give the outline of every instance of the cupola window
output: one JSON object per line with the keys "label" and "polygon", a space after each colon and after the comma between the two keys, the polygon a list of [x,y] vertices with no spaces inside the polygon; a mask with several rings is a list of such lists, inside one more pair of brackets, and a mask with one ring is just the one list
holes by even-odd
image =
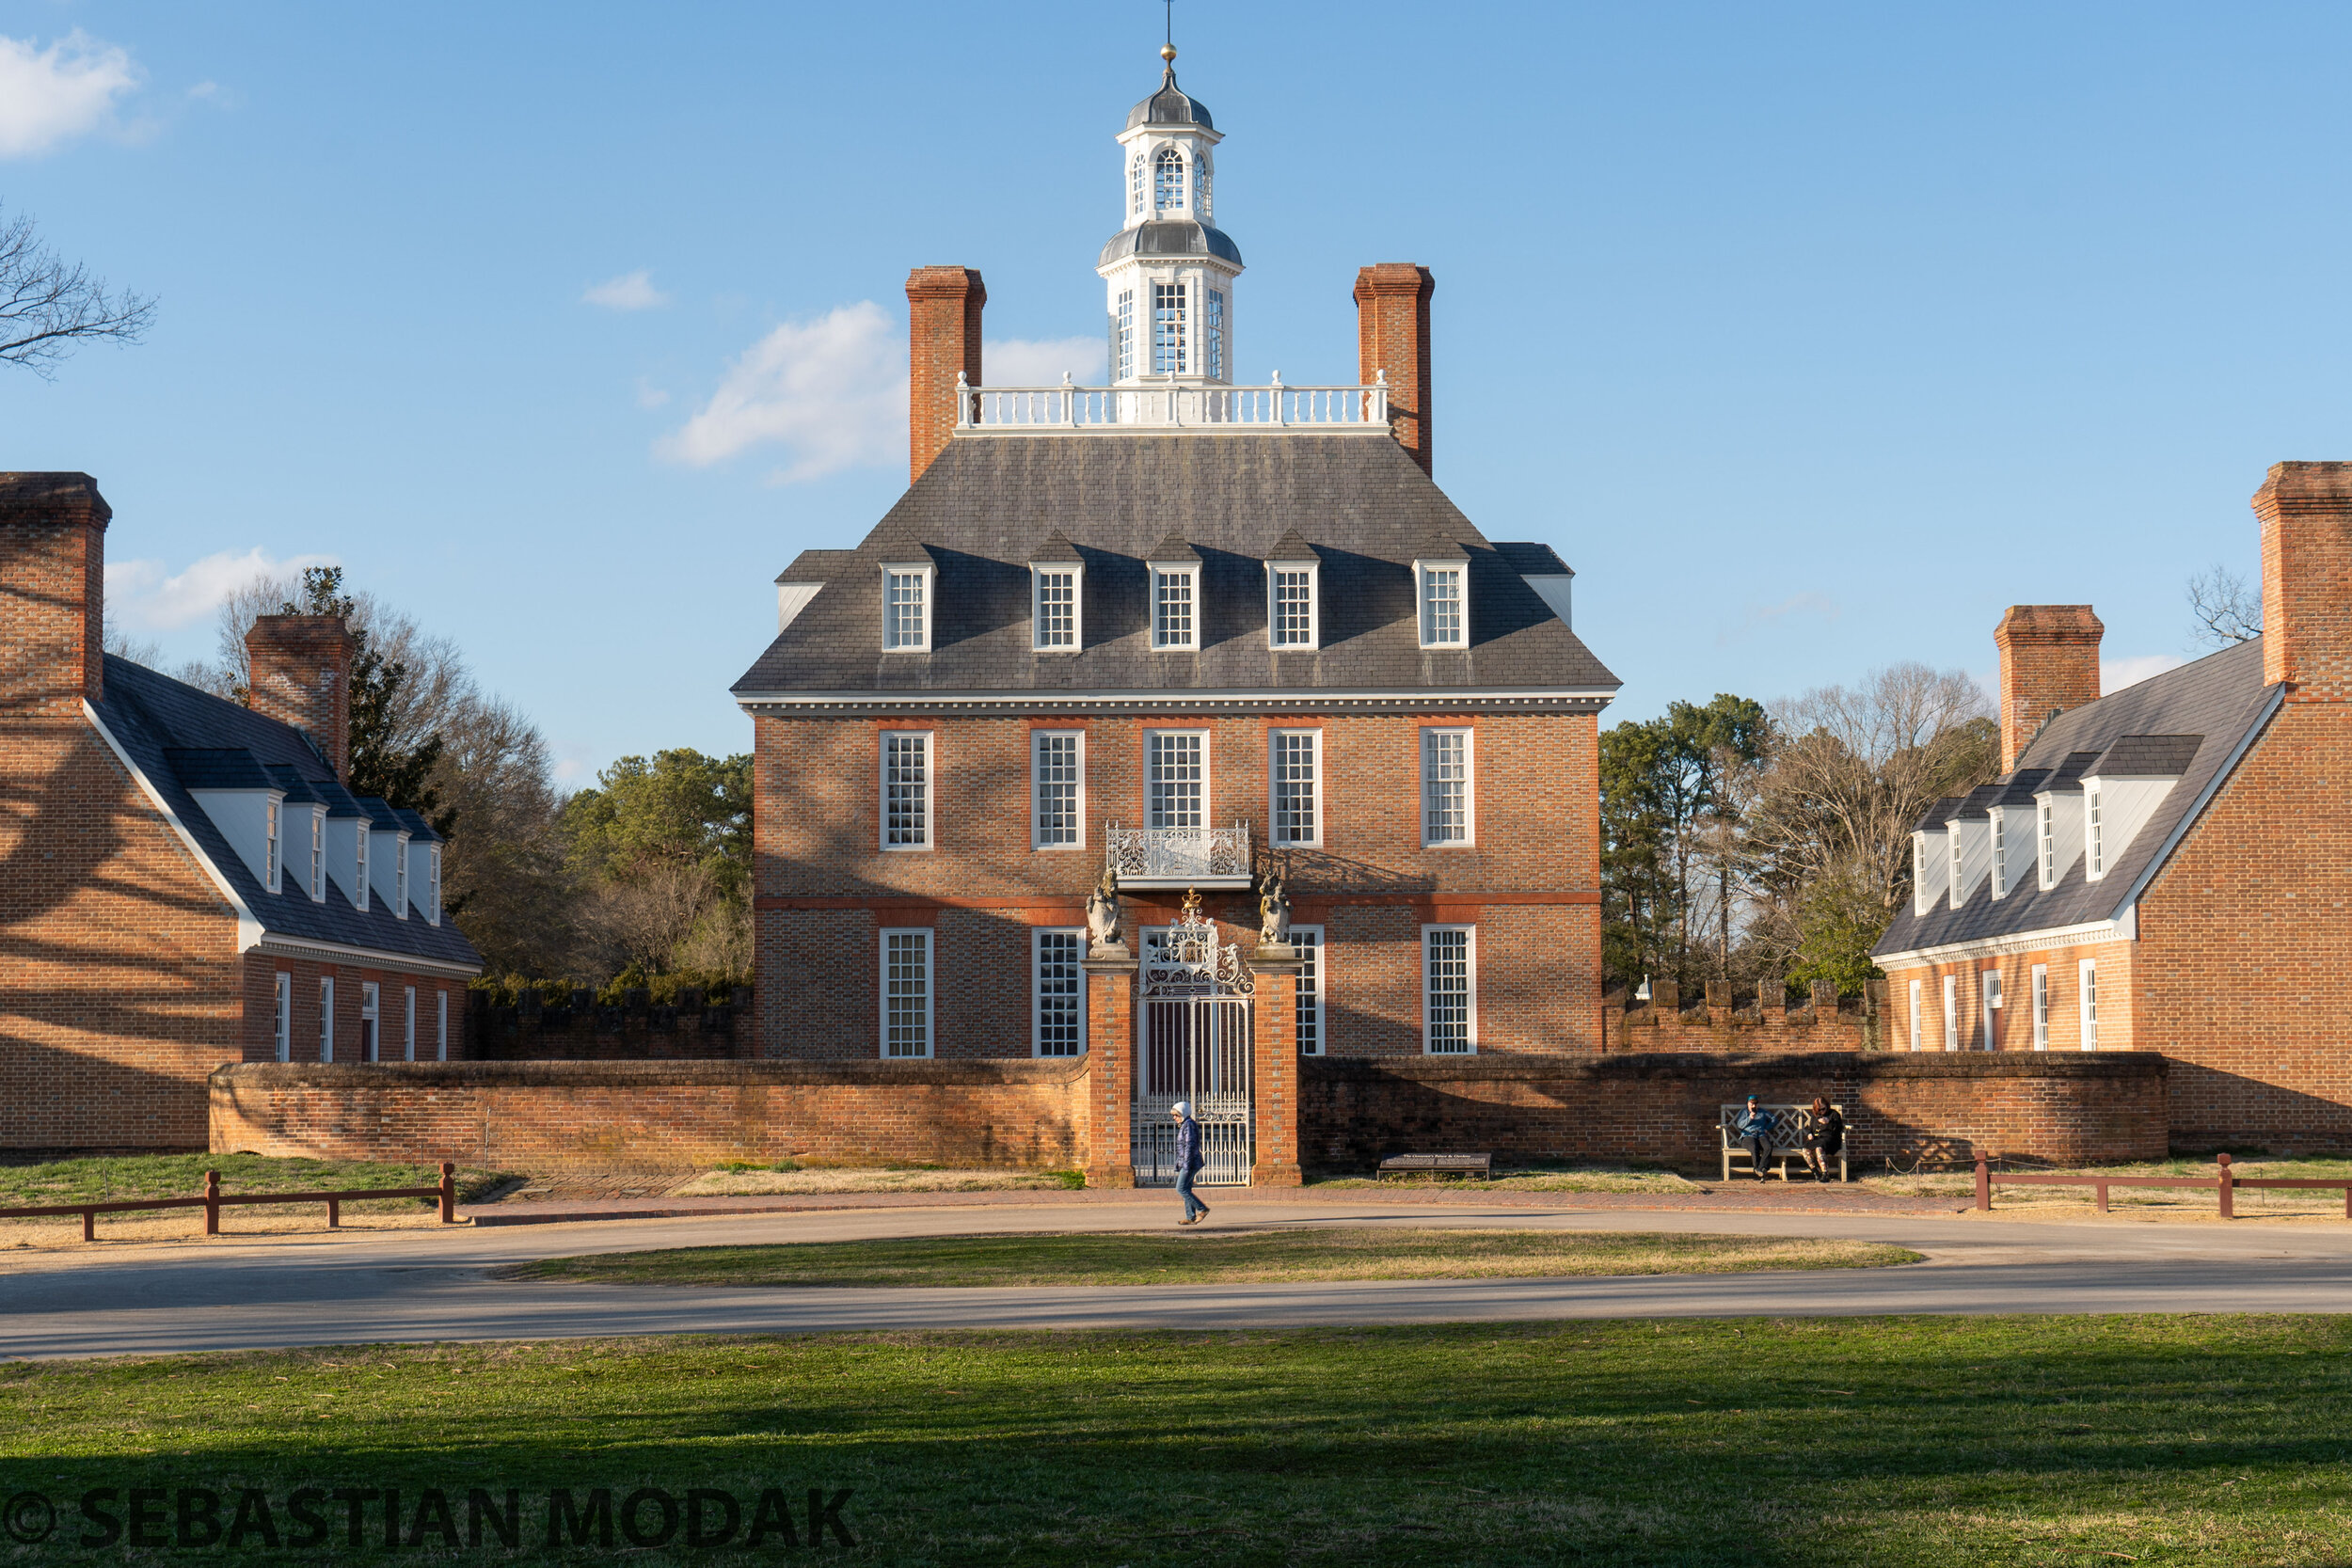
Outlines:
{"label": "cupola window", "polygon": [[1121,381],[1131,379],[1136,372],[1135,292],[1131,289],[1120,291],[1118,296],[1116,322],[1116,379]]}
{"label": "cupola window", "polygon": [[1205,372],[1212,379],[1225,379],[1225,314],[1226,297],[1222,290],[1204,290],[1205,301],[1204,316],[1205,333]]}
{"label": "cupola window", "polygon": [[1196,214],[1204,223],[1212,220],[1212,164],[1205,154],[1196,160]]}
{"label": "cupola window", "polygon": [[1165,212],[1182,209],[1184,205],[1184,166],[1182,154],[1174,148],[1162,149],[1155,161],[1155,206],[1158,211]]}
{"label": "cupola window", "polygon": [[1147,181],[1145,157],[1139,151],[1131,162],[1130,180],[1130,198],[1131,213],[1140,214],[1144,209]]}
{"label": "cupola window", "polygon": [[1184,373],[1187,369],[1187,340],[1186,284],[1179,281],[1152,283],[1152,371],[1159,373]]}

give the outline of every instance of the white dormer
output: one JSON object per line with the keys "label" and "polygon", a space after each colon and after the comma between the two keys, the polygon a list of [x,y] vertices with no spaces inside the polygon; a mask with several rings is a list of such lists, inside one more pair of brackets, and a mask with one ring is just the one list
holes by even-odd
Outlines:
{"label": "white dormer", "polygon": [[2078,786],[2039,791],[2035,796],[2037,881],[2042,892],[2057,887],[2081,852],[2084,797]]}
{"label": "white dormer", "polygon": [[1914,913],[1922,917],[1946,895],[1949,885],[1950,865],[1947,831],[1939,824],[1915,830],[1913,836]]}
{"label": "white dormer", "polygon": [[1413,563],[1420,644],[1422,649],[1467,648],[1470,619],[1467,586],[1469,562],[1464,556],[1417,559]]}
{"label": "white dormer", "polygon": [[1947,852],[1950,864],[1947,891],[1949,908],[1960,910],[1990,873],[1990,820],[1983,816],[1967,817],[1956,816],[1947,820]]}
{"label": "white dormer", "polygon": [[1041,547],[1039,556],[1030,562],[1030,598],[1033,651],[1043,653],[1077,653],[1085,646],[1084,615],[1084,564],[1075,546],[1057,531]]}
{"label": "white dormer", "polygon": [[274,788],[194,788],[189,792],[263,887],[273,895],[281,891],[284,847],[284,792]]}
{"label": "white dormer", "polygon": [[1572,626],[1571,607],[1573,573],[1523,575],[1523,579],[1565,626]]}
{"label": "white dormer", "polygon": [[314,902],[323,902],[326,895],[326,807],[322,803],[315,803],[308,807],[295,809],[294,817],[302,826],[293,841],[302,847],[305,890]]}
{"label": "white dormer", "polygon": [[1990,871],[1994,899],[2002,899],[2035,885],[2037,808],[2029,804],[2008,804],[1990,807],[1988,816],[1991,832]]}
{"label": "white dormer", "polygon": [[430,926],[440,925],[440,877],[441,845],[426,840],[412,838],[406,847],[409,895]]}
{"label": "white dormer", "polygon": [[358,816],[328,816],[326,830],[327,878],[358,910],[365,911],[369,906],[367,867],[369,836],[366,820]]}
{"label": "white dormer", "polygon": [[777,631],[780,636],[826,585],[822,582],[781,582],[777,583],[778,604],[778,619]]}
{"label": "white dormer", "polygon": [[367,836],[369,842],[368,873],[372,899],[383,902],[399,920],[407,918],[407,846],[411,835],[404,827],[371,824]]}
{"label": "white dormer", "polygon": [[1150,576],[1150,646],[1158,651],[1194,652],[1200,648],[1202,561],[1186,541],[1172,535],[1154,549],[1147,563]]}
{"label": "white dormer", "polygon": [[935,567],[929,559],[912,562],[885,562],[882,566],[882,647],[885,652],[928,653],[931,648],[931,632],[935,610]]}
{"label": "white dormer", "polygon": [[2169,791],[2195,751],[2199,736],[2130,736],[2118,741],[2083,780],[2083,836],[2087,879],[2099,880],[2111,871]]}
{"label": "white dormer", "polygon": [[1295,533],[1287,534],[1264,563],[1266,579],[1268,647],[1275,651],[1313,651],[1319,649],[1320,592],[1318,557]]}

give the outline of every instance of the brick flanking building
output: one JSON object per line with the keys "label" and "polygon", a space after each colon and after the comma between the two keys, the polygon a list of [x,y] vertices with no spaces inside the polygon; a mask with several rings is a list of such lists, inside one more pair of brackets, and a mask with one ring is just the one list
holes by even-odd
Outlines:
{"label": "brick flanking building", "polygon": [[87,474],[3,473],[0,483],[0,1149],[199,1149],[207,1147],[207,1074],[225,1062],[377,1058],[461,1054],[465,985],[480,960],[439,907],[439,839],[421,817],[345,790],[351,638],[331,618],[263,617],[252,634],[255,707],[240,707],[102,651],[103,535],[112,513]]}
{"label": "brick flanking building", "polygon": [[2252,500],[2262,531],[2264,629],[2262,636],[2104,698],[2097,697],[2100,624],[2088,606],[2013,607],[2001,623],[2003,777],[1963,798],[1937,802],[1915,833],[1915,897],[1880,943],[1897,1046],[1913,1050],[2141,1050],[2169,1057],[2170,1139],[2183,1149],[2352,1150],[2352,462],[2276,464]]}

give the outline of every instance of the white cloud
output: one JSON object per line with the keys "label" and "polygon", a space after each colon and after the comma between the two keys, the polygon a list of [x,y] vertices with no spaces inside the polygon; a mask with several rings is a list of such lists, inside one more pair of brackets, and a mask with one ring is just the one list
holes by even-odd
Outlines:
{"label": "white cloud", "polygon": [[1841,608],[1836,601],[1818,592],[1801,591],[1774,604],[1750,606],[1738,623],[1718,632],[1717,646],[1724,646],[1759,629],[1796,615],[1815,615],[1825,622],[1836,621],[1841,612]]}
{"label": "white cloud", "polygon": [[660,307],[670,303],[670,296],[660,291],[651,283],[649,269],[641,269],[592,286],[585,290],[581,297],[583,302],[617,310],[639,310]]}
{"label": "white cloud", "polygon": [[198,560],[175,575],[158,559],[132,559],[106,562],[103,589],[108,608],[126,628],[140,631],[169,631],[194,624],[213,612],[231,593],[262,576],[290,579],[310,565],[335,564],[333,556],[303,555],[277,560],[257,546],[242,554],[221,552]]}
{"label": "white cloud", "polygon": [[2183,657],[2169,654],[2153,654],[2117,658],[2103,658],[2101,662],[2101,683],[2103,695],[2114,692],[2184,665],[2186,661]]}
{"label": "white cloud", "polygon": [[983,372],[987,383],[993,386],[1056,386],[1067,372],[1079,385],[1100,385],[1106,372],[1107,344],[1103,338],[1078,337],[1035,341],[1010,340],[983,341]]}
{"label": "white cloud", "polygon": [[78,29],[40,50],[30,38],[21,40],[0,35],[0,158],[39,156],[73,138],[112,125],[116,100],[137,89],[145,75],[124,49],[97,41]]}
{"label": "white cloud", "polygon": [[641,376],[638,380],[635,397],[638,407],[644,409],[655,409],[671,402],[671,394],[665,389],[653,387],[647,379]]}
{"label": "white cloud", "polygon": [[698,467],[718,463],[755,446],[777,442],[790,451],[794,461],[772,476],[780,483],[812,479],[850,467],[903,461],[906,449],[906,373],[903,337],[888,314],[873,301],[861,301],[808,322],[788,322],[776,327],[732,364],[712,397],[677,430],[656,443],[657,455]]}

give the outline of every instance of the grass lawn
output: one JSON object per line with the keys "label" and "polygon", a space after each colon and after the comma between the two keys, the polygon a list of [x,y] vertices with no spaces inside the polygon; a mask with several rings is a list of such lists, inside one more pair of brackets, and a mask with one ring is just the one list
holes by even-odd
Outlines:
{"label": "grass lawn", "polygon": [[516,1267],[514,1277],[690,1286],[1115,1286],[1499,1276],[1615,1275],[1886,1266],[1919,1261],[1921,1255],[1896,1246],[1816,1239],[1639,1233],[1335,1227],[1223,1234],[1210,1231],[930,1237],[624,1252],[547,1259]]}
{"label": "grass lawn", "polygon": [[[84,1201],[201,1196],[205,1171],[218,1170],[226,1193],[427,1186],[439,1180],[438,1164],[361,1163],[237,1154],[201,1154],[82,1158],[25,1164],[0,1164],[0,1207],[56,1205]],[[459,1201],[468,1201],[511,1179],[504,1173],[461,1169],[457,1173]],[[409,1205],[430,1200],[388,1200]]]}
{"label": "grass lawn", "polygon": [[[873,1563],[1157,1568],[1206,1563],[1359,1568],[1433,1564],[1813,1565],[2318,1564],[2352,1561],[2351,1330],[2341,1318],[2142,1318],[1621,1322],[1238,1334],[951,1334],[459,1345],[0,1367],[0,1496],[35,1491],[60,1503],[57,1539],[0,1551],[7,1560],[609,1560],[628,1545],[545,1548],[548,1492],[725,1489],[750,1505],[762,1489],[851,1491],[839,1515],[861,1544],[822,1555]],[[289,1549],[73,1546],[85,1491],[156,1486],[167,1533],[179,1489],[264,1493]],[[522,1551],[382,1545],[380,1491],[397,1489],[405,1528],[443,1492],[463,1528],[467,1487],[520,1489]],[[360,1487],[361,1544],[345,1546],[345,1504],[310,1497],[328,1539],[294,1550],[293,1492]],[[747,1559],[673,1545],[627,1553],[646,1564]]]}

